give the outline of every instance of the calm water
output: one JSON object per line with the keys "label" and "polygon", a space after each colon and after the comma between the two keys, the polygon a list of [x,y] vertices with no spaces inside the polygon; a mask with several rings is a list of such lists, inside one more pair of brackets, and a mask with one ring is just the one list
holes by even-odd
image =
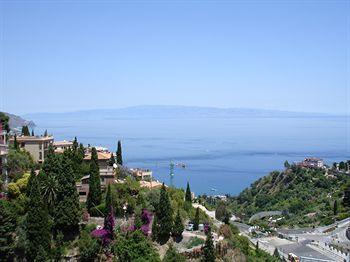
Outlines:
{"label": "calm water", "polygon": [[[42,132],[46,129],[55,136],[55,140],[70,139],[77,135],[79,141],[85,144],[100,145],[115,151],[117,139],[121,139],[123,144],[123,158],[128,167],[139,167],[152,169],[156,178],[169,184],[169,165],[170,161],[185,163],[186,169],[175,167],[174,185],[184,188],[188,180],[196,194],[204,193],[215,194],[227,193],[236,194],[256,180],[274,170],[282,170],[285,159],[291,162],[301,160],[307,156],[315,156],[323,158],[328,163],[346,159],[350,159],[350,127],[349,120],[344,117],[330,118],[238,118],[216,119],[212,118],[180,119],[125,119],[102,118],[86,120],[66,118],[61,116],[53,117],[30,117],[37,124],[36,133]],[[218,192],[211,192],[211,188],[216,188]]]}

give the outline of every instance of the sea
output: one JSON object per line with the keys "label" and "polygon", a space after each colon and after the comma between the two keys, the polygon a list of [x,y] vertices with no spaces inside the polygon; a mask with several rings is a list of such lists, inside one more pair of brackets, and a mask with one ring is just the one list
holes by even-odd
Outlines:
{"label": "sea", "polygon": [[[131,168],[140,168],[151,169],[155,178],[166,183],[185,188],[188,181],[194,194],[220,195],[225,194],[236,195],[255,181],[275,170],[283,171],[283,165],[286,160],[290,163],[301,161],[306,157],[320,157],[330,166],[334,161],[350,160],[350,122],[348,117],[322,116],[294,117],[190,117],[173,118],[162,117],[138,117],[124,118],[107,116],[103,117],[66,117],[62,115],[56,115],[44,116],[33,114],[30,119],[36,123],[35,134],[41,134],[47,129],[49,133],[54,135],[55,140],[72,140],[75,136],[85,145],[108,147],[110,151],[116,152],[117,141],[121,139],[124,164]],[[173,180],[170,177],[170,162],[175,163]]]}

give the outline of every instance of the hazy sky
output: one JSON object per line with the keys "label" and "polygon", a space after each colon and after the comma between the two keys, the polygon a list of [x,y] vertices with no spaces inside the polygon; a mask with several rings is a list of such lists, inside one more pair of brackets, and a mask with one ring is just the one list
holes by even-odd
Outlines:
{"label": "hazy sky", "polygon": [[67,111],[80,109],[113,108],[137,105],[154,104],[261,108],[321,112],[350,113],[350,49],[350,1],[344,1],[187,1],[61,1],[5,1],[0,2],[1,32],[1,67],[0,110],[16,113]]}

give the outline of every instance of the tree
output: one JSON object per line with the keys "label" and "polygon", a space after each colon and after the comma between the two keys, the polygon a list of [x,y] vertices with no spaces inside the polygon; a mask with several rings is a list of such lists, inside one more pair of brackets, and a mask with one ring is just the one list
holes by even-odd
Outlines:
{"label": "tree", "polygon": [[286,169],[290,168],[290,165],[288,161],[287,160],[284,162],[284,166]]}
{"label": "tree", "polygon": [[197,207],[194,220],[193,229],[193,230],[197,231],[195,230],[198,230],[199,226],[200,216],[199,211],[199,207]]}
{"label": "tree", "polygon": [[89,191],[87,199],[87,207],[90,213],[92,208],[97,206],[102,203],[101,202],[102,195],[101,188],[101,183],[99,170],[98,161],[98,157],[97,153],[96,148],[93,147],[91,153],[90,169],[89,186]]}
{"label": "tree", "polygon": [[15,133],[14,138],[14,144],[13,145],[15,150],[19,150],[19,145],[17,140],[17,136]]}
{"label": "tree", "polygon": [[337,200],[334,201],[333,210],[333,214],[336,215],[338,214],[338,205]]}
{"label": "tree", "polygon": [[122,141],[118,140],[117,152],[116,153],[117,160],[117,164],[122,165],[123,165],[122,153],[122,149],[121,142]]}
{"label": "tree", "polygon": [[205,262],[215,262],[215,253],[213,241],[213,237],[210,228],[207,234],[207,236],[203,249],[203,256],[202,261]]}
{"label": "tree", "polygon": [[226,213],[223,219],[223,222],[227,225],[231,224],[230,223],[230,214],[226,209]]}
{"label": "tree", "polygon": [[167,242],[170,236],[171,230],[172,232],[173,222],[172,216],[173,212],[171,206],[170,200],[164,184],[163,182],[163,184],[160,192],[160,196],[155,215],[157,220],[157,224],[153,224],[155,231],[153,231],[153,233],[157,232],[156,233],[155,237],[160,244],[163,244]]}
{"label": "tree", "polygon": [[41,189],[43,197],[49,210],[52,210],[54,207],[57,195],[58,190],[59,188],[59,184],[56,176],[52,175],[53,174],[47,175],[43,172],[45,171],[41,171],[40,174],[40,176],[46,176],[46,179],[42,180],[41,183]]}
{"label": "tree", "polygon": [[77,137],[75,137],[73,141],[73,143],[72,147],[73,151],[76,151],[77,150],[79,145],[78,144]]}
{"label": "tree", "polygon": [[162,261],[165,262],[185,262],[186,260],[184,256],[178,253],[175,247],[171,244],[170,244],[168,249]]}
{"label": "tree", "polygon": [[34,129],[32,129],[31,134],[31,136],[35,136],[34,131]]}
{"label": "tree", "polygon": [[13,254],[14,244],[15,237],[14,232],[16,228],[16,215],[18,214],[13,214],[10,209],[9,206],[9,202],[5,200],[0,200],[0,261],[12,261],[11,258],[13,258]]}
{"label": "tree", "polygon": [[45,130],[44,135],[44,137],[47,137],[48,136],[48,132],[49,131]]}
{"label": "tree", "polygon": [[341,170],[345,170],[346,168],[345,163],[346,162],[343,161],[339,162],[339,169]]}
{"label": "tree", "polygon": [[344,192],[344,196],[343,201],[344,206],[349,207],[350,207],[350,185],[348,185],[345,190]]}
{"label": "tree", "polygon": [[216,219],[220,220],[221,222],[225,216],[227,212],[226,208],[226,204],[222,201],[220,201],[217,206],[215,213],[215,215]]}
{"label": "tree", "polygon": [[273,255],[275,257],[279,259],[280,259],[280,255],[277,248],[275,248]]}
{"label": "tree", "polygon": [[178,210],[177,214],[175,218],[174,224],[172,232],[172,234],[176,241],[180,242],[182,238],[182,234],[184,230],[184,226],[182,222],[179,210]]}
{"label": "tree", "polygon": [[190,187],[189,182],[187,182],[187,186],[186,190],[185,199],[186,202],[192,202],[192,197]]}
{"label": "tree", "polygon": [[23,126],[22,127],[21,134],[24,136],[30,136],[30,134],[29,129],[27,125]]}
{"label": "tree", "polygon": [[159,255],[154,248],[152,244],[143,234],[140,230],[137,230],[125,236],[120,235],[112,249],[113,254],[118,258],[118,261],[145,261],[156,262],[160,261]]}
{"label": "tree", "polygon": [[112,152],[111,155],[111,156],[108,163],[109,166],[113,166],[115,163],[115,158]]}
{"label": "tree", "polygon": [[2,125],[2,129],[6,131],[7,132],[11,131],[10,130],[9,123],[9,118],[5,113],[1,112],[0,113],[0,124]]}
{"label": "tree", "polygon": [[26,250],[26,256],[29,261],[35,260],[38,255],[40,250],[45,250],[49,252],[50,248],[51,239],[49,218],[47,208],[45,204],[41,195],[38,178],[35,175],[32,179],[32,184],[29,198],[26,225],[26,237],[27,241]]}
{"label": "tree", "polygon": [[80,260],[85,262],[95,261],[93,260],[97,257],[100,250],[100,245],[98,242],[98,240],[90,236],[90,233],[83,231],[78,241],[78,244],[80,256]]}
{"label": "tree", "polygon": [[63,155],[62,164],[62,168],[57,178],[59,187],[58,186],[57,198],[55,202],[54,217],[54,223],[56,231],[61,231],[65,235],[73,235],[78,231],[81,213],[80,207],[79,198],[76,188],[75,180],[72,167],[72,162],[69,157],[69,152],[65,151]]}
{"label": "tree", "polygon": [[113,196],[111,190],[111,186],[112,185],[108,184],[105,200],[106,213],[109,214],[107,213],[113,212]]}

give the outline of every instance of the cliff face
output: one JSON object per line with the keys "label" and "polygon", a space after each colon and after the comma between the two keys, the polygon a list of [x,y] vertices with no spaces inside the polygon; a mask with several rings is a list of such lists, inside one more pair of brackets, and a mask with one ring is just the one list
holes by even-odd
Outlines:
{"label": "cliff face", "polygon": [[14,129],[19,128],[25,125],[26,125],[31,128],[35,127],[35,123],[32,121],[30,121],[26,120],[19,116],[12,114],[4,112],[4,114],[8,116],[9,118],[9,125],[10,129]]}

